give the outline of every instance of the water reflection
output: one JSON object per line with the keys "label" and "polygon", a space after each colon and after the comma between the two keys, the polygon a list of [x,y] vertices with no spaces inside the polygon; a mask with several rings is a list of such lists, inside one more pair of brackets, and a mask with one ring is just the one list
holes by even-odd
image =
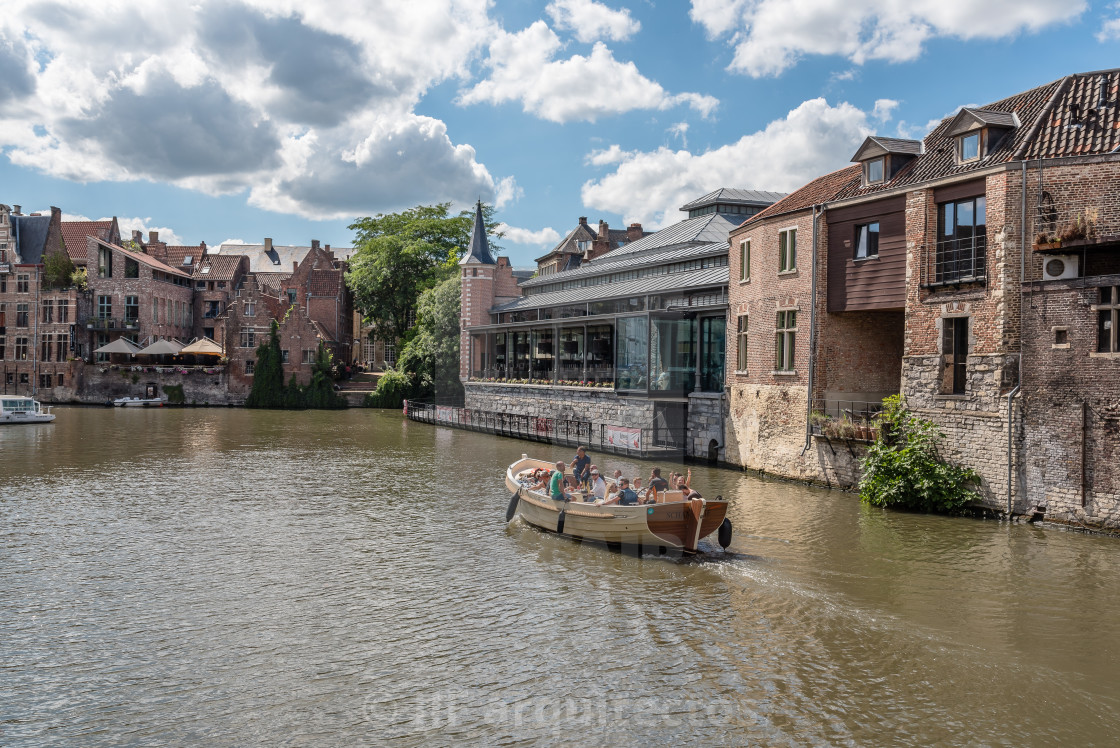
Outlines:
{"label": "water reflection", "polygon": [[[402,421],[397,414],[59,408],[56,424],[0,430],[0,666],[7,693],[0,715],[0,743],[123,742],[323,743],[389,741],[411,746],[450,742],[802,744],[1109,743],[1119,713],[1116,645],[1120,607],[1108,584],[1120,567],[1116,540],[1054,530],[886,512],[863,506],[852,496],[693,465],[694,481],[705,494],[735,497],[729,514],[738,532],[728,555],[713,546],[700,561],[636,558],[502,521],[507,500],[500,473],[523,452],[566,458],[566,451]],[[600,468],[647,476],[651,465],[595,455]]]}

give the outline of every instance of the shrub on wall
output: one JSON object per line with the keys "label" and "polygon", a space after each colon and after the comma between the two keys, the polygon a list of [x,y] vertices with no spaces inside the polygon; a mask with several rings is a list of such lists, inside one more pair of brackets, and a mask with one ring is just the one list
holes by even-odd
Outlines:
{"label": "shrub on wall", "polygon": [[366,397],[364,405],[368,407],[394,409],[400,409],[405,398],[409,397],[412,389],[412,380],[405,372],[389,369],[380,377],[376,389]]}
{"label": "shrub on wall", "polygon": [[884,400],[884,409],[877,418],[878,434],[861,463],[862,476],[859,483],[860,499],[875,506],[934,512],[957,512],[969,504],[978,502],[981,498],[974,488],[981,478],[973,469],[950,464],[941,458],[936,444],[945,436],[933,423],[910,412],[899,394]]}

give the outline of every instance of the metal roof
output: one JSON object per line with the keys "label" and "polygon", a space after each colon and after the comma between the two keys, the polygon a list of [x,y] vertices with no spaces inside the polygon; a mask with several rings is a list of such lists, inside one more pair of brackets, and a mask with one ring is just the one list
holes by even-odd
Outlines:
{"label": "metal roof", "polygon": [[784,197],[785,193],[757,190],[726,188],[721,188],[681,206],[680,210],[685,212],[716,204],[741,204],[765,207]]}
{"label": "metal roof", "polygon": [[638,253],[647,250],[689,243],[701,243],[726,242],[728,234],[738,224],[718,213],[712,213],[682,221],[613,251],[607,258],[617,258]]}
{"label": "metal roof", "polygon": [[459,264],[463,265],[470,264],[497,264],[490,250],[486,234],[486,228],[480,201],[478,201],[472,227],[472,233],[466,253]]}
{"label": "metal roof", "polygon": [[726,254],[728,250],[726,241],[699,245],[692,244],[661,249],[657,251],[652,251],[640,257],[628,256],[624,258],[618,258],[618,262],[606,262],[611,256],[604,257],[601,264],[584,265],[576,270],[542,276],[521,284],[524,287],[534,287],[604,275],[627,270],[638,269],[691,259]]}
{"label": "metal roof", "polygon": [[17,253],[21,264],[38,264],[43,262],[51,220],[51,216],[10,215],[15,235],[18,240]]}
{"label": "metal roof", "polygon": [[687,290],[726,285],[729,279],[729,267],[723,266],[686,272],[652,276],[635,280],[545,293],[521,298],[502,305],[493,307],[491,311],[507,311],[528,308],[535,308],[614,298],[628,298],[653,293]]}
{"label": "metal roof", "polygon": [[[311,246],[281,245],[273,244],[270,252],[266,252],[264,244],[224,244],[216,249],[208,248],[207,254],[244,255],[249,258],[249,272],[262,273],[292,272],[293,262],[302,263],[311,250]],[[337,248],[332,247],[331,251],[337,260],[348,258],[354,254],[354,248]]]}

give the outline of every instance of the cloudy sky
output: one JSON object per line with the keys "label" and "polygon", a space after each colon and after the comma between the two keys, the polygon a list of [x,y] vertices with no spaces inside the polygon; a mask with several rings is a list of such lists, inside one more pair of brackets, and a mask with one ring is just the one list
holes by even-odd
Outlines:
{"label": "cloudy sky", "polygon": [[216,244],[226,240],[351,244],[353,218],[444,200],[465,208],[478,197],[496,203],[508,229],[504,245],[515,264],[527,264],[571,229],[581,214],[619,227],[636,220],[653,229],[679,220],[678,205],[721,186],[787,191],[848,161],[866,133],[920,137],[937,121],[963,105],[987,103],[1067,74],[1120,66],[1120,3],[1041,0],[613,0],[499,0],[199,0],[189,3],[148,0],[5,0],[0,28],[0,202],[38,211],[57,204],[68,216],[119,217],[123,228],[157,229],[176,242]]}

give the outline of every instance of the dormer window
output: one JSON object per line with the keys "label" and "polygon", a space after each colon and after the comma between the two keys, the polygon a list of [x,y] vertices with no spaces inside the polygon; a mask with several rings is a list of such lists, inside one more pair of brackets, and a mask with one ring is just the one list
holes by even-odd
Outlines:
{"label": "dormer window", "polygon": [[960,136],[959,141],[959,159],[962,163],[980,158],[981,132],[979,131]]}
{"label": "dormer window", "polygon": [[865,168],[866,172],[866,183],[871,184],[878,183],[884,181],[885,175],[885,165],[886,157],[880,157],[866,162]]}

